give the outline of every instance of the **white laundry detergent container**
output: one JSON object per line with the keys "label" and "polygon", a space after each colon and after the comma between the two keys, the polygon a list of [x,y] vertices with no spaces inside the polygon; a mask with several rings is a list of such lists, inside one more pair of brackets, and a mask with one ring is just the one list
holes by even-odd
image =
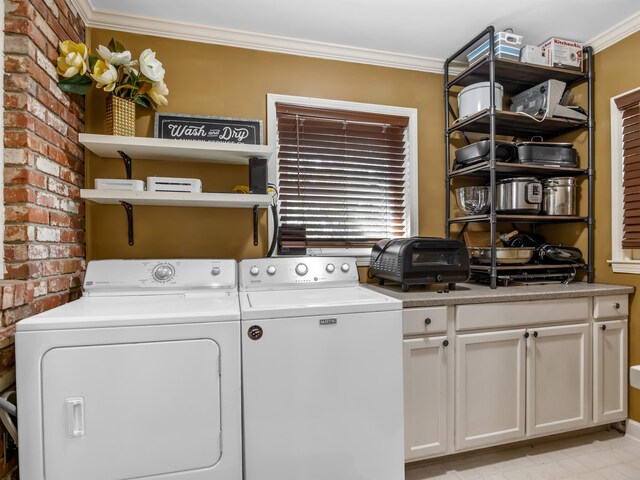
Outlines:
{"label": "white laundry detergent container", "polygon": [[[461,119],[475,114],[483,110],[490,108],[490,82],[480,82],[468,86],[461,90],[458,96],[459,118]],[[495,82],[495,102],[497,110],[502,110],[503,96],[503,86]]]}

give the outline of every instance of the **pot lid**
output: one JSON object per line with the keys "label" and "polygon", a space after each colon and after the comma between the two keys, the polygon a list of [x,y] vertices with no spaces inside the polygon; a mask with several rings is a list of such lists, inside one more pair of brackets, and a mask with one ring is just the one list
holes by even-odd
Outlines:
{"label": "pot lid", "polygon": [[538,146],[547,147],[568,148],[573,148],[573,144],[566,142],[553,142],[531,141],[520,142],[516,143],[517,146]]}
{"label": "pot lid", "polygon": [[526,182],[530,183],[532,182],[541,183],[539,179],[535,177],[517,177],[515,178],[509,178],[501,180],[498,181],[497,184],[501,184],[519,182]]}

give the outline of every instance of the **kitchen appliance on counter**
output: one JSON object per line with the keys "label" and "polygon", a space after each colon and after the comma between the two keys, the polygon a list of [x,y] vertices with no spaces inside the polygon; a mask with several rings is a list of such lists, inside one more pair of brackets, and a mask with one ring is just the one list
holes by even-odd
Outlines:
{"label": "kitchen appliance on counter", "polygon": [[517,177],[504,179],[497,182],[496,193],[496,211],[500,213],[536,215],[540,212],[542,201],[542,184],[537,178],[531,177]]}
{"label": "kitchen appliance on counter", "polygon": [[466,282],[469,277],[469,254],[466,246],[460,240],[429,237],[412,237],[410,238],[384,239],[376,243],[372,249],[369,273],[370,277],[377,277],[380,285],[384,284],[385,280],[389,280],[400,283],[403,291],[408,291],[410,285],[427,285],[437,283],[448,283],[450,289],[454,289],[457,282]]}
{"label": "kitchen appliance on counter", "polygon": [[237,288],[236,262],[232,260],[94,260],[87,265],[83,298],[19,322],[15,336],[19,426],[20,476],[29,480],[111,480],[115,479],[222,480],[242,478],[242,460],[240,316]]}
{"label": "kitchen appliance on counter", "polygon": [[[360,285],[355,259],[335,257],[278,257],[242,261],[239,266],[244,410],[245,480],[404,480],[402,311],[402,302]],[[241,476],[227,476],[235,480]]]}

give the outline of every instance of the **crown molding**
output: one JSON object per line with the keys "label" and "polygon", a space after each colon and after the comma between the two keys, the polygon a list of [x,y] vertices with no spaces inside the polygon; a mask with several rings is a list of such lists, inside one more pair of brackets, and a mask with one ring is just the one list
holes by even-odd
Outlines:
{"label": "crown molding", "polygon": [[206,26],[185,22],[170,21],[148,17],[143,17],[98,9],[94,8],[89,0],[70,0],[76,7],[87,27],[98,28],[205,43],[324,59],[427,72],[443,74],[443,59],[403,54],[286,37]]}
{"label": "crown molding", "polygon": [[[105,10],[97,9],[91,4],[91,0],[70,0],[78,12],[87,27],[98,28],[212,44],[332,60],[442,74],[444,59],[419,56],[292,38],[237,30],[206,26],[185,22],[171,21],[148,17],[142,17]],[[640,11],[591,39],[587,44],[592,46],[595,53],[601,51],[640,30]]]}
{"label": "crown molding", "polygon": [[591,39],[587,44],[591,46],[596,54],[599,52],[635,33],[640,31],[640,11]]}

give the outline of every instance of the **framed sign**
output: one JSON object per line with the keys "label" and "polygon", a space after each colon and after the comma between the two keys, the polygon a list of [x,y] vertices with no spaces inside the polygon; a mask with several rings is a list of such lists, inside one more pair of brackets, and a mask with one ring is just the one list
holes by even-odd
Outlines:
{"label": "framed sign", "polygon": [[156,111],[155,118],[154,138],[208,141],[243,144],[262,144],[262,120],[179,114],[161,113]]}

